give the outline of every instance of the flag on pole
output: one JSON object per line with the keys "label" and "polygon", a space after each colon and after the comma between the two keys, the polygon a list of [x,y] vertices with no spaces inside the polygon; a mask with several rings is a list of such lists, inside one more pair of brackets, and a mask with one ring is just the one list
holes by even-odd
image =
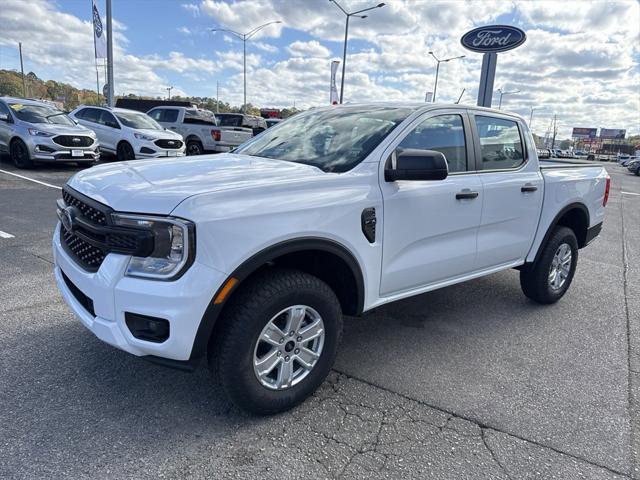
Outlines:
{"label": "flag on pole", "polygon": [[92,0],[92,13],[93,19],[94,41],[95,58],[107,58],[107,52],[106,37],[105,33],[98,9],[96,4],[96,0]]}
{"label": "flag on pole", "polygon": [[331,70],[330,93],[330,104],[335,105],[338,103],[338,94],[336,84],[336,74],[338,66],[340,62],[335,60],[331,64]]}

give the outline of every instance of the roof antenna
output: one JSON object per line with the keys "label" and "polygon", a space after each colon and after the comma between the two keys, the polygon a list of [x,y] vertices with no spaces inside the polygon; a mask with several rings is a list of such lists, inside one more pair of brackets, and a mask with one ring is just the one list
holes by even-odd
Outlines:
{"label": "roof antenna", "polygon": [[455,103],[455,104],[459,104],[460,101],[465,92],[466,88],[463,88],[463,89],[458,99]]}

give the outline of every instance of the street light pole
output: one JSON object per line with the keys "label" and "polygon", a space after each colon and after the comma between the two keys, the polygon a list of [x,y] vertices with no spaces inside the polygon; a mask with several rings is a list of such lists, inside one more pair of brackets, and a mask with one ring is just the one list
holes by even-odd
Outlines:
{"label": "street light pole", "polygon": [[508,92],[503,91],[502,89],[498,89],[499,94],[500,92],[499,105],[499,110],[501,109],[502,99],[504,95],[512,94],[516,93],[520,93],[520,90],[516,90]]}
{"label": "street light pole", "polygon": [[367,15],[360,15],[361,13],[378,8],[382,8],[386,3],[381,3],[375,6],[370,7],[353,12],[348,12],[335,0],[328,0],[334,4],[346,15],[345,34],[344,45],[343,50],[342,71],[340,91],[340,96],[339,100],[341,105],[343,103],[344,81],[345,77],[346,63],[346,59],[348,36],[349,22],[351,15],[362,19],[367,18]]}
{"label": "street light pole", "polygon": [[174,87],[172,86],[170,86],[166,88],[168,92],[168,100],[171,100],[171,91]]}
{"label": "street light pole", "polygon": [[529,125],[529,129],[531,129],[533,115],[534,109],[534,107],[530,107],[530,114]]}
{"label": "street light pole", "polygon": [[443,59],[438,59],[434,53],[432,51],[427,52],[435,59],[437,63],[435,80],[433,96],[432,100],[435,104],[436,98],[437,87],[439,72],[439,67],[440,63],[444,62],[448,62],[452,60],[465,58],[465,55]]}
{"label": "street light pole", "polygon": [[283,23],[280,21],[273,21],[261,25],[246,33],[241,33],[228,29],[213,28],[209,31],[216,32],[226,32],[231,34],[243,41],[243,101],[242,112],[246,114],[247,96],[247,81],[246,58],[246,42],[253,36],[261,30],[270,25]]}

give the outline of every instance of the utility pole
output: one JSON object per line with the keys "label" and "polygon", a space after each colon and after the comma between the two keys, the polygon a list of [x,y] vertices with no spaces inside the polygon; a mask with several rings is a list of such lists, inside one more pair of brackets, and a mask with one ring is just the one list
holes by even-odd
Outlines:
{"label": "utility pole", "polygon": [[24,72],[23,62],[22,49],[22,45],[20,41],[19,43],[19,50],[20,62],[22,79],[23,87],[23,97],[27,98],[26,83]]}
{"label": "utility pole", "polygon": [[241,33],[228,29],[213,28],[209,31],[216,32],[226,32],[231,34],[243,41],[243,86],[244,84],[243,93],[243,100],[242,113],[246,113],[246,108],[247,102],[246,98],[247,94],[247,82],[246,59],[246,42],[254,35],[267,26],[274,24],[281,24],[281,21],[272,21],[259,26],[246,33]]}
{"label": "utility pole", "polygon": [[171,100],[171,91],[174,87],[172,86],[167,87],[166,89],[168,92],[168,100]]}
{"label": "utility pole", "polygon": [[375,9],[384,7],[386,3],[379,3],[378,5],[370,7],[353,12],[348,12],[335,0],[329,0],[332,2],[339,8],[346,17],[345,32],[345,36],[343,50],[342,71],[340,92],[339,103],[342,104],[343,102],[344,81],[345,77],[346,61],[347,45],[348,37],[349,21],[351,16],[363,19],[367,18],[367,15],[360,15],[361,13]]}
{"label": "utility pole", "polygon": [[107,93],[107,106],[112,107],[114,103],[114,93],[113,70],[113,46],[112,23],[112,0],[106,0],[107,31],[107,84],[108,88]]}
{"label": "utility pole", "polygon": [[533,116],[534,106],[530,107],[530,114],[529,125],[529,129],[531,129],[532,120]]}
{"label": "utility pole", "polygon": [[216,81],[216,113],[219,113],[219,81]]}
{"label": "utility pole", "polygon": [[555,143],[557,132],[557,115],[554,115],[553,120],[553,131],[552,144],[551,148],[554,149],[555,149]]}
{"label": "utility pole", "polygon": [[437,62],[435,79],[432,100],[435,104],[437,90],[437,86],[439,73],[439,65],[444,62],[448,62],[452,60],[465,58],[465,55],[443,59],[438,59],[432,50],[428,52]]}

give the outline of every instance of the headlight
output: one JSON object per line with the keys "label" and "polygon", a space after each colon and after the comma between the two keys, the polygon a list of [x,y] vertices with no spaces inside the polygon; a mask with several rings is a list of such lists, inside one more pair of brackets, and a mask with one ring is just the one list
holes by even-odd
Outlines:
{"label": "headlight", "polygon": [[135,138],[138,139],[146,141],[154,141],[157,139],[151,136],[139,133],[134,133]]}
{"label": "headlight", "polygon": [[28,130],[29,134],[33,136],[48,137],[55,135],[55,134],[33,128],[29,128]]}
{"label": "headlight", "polygon": [[181,275],[191,264],[195,256],[195,225],[191,222],[182,219],[170,217],[162,217],[142,216],[113,213],[111,217],[115,225],[152,231],[154,238],[154,249],[148,257],[131,257],[125,273],[128,276],[150,278],[162,280],[172,280]]}

